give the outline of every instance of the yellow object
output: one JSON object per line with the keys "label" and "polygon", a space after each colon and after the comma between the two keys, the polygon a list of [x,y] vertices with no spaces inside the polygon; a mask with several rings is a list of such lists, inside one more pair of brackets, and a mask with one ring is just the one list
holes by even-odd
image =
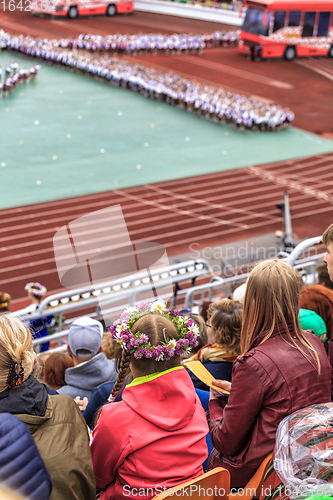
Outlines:
{"label": "yellow object", "polygon": [[211,387],[221,394],[230,394],[230,392],[226,390],[220,388],[213,384],[214,377],[211,374],[204,366],[200,361],[187,361],[185,364],[186,367],[190,369],[195,376],[208,386]]}

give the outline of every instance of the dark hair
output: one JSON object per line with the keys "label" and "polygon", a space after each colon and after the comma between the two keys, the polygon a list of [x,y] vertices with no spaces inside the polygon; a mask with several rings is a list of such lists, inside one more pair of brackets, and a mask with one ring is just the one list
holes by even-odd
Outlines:
{"label": "dark hair", "polygon": [[209,306],[213,303],[210,301],[205,301],[201,304],[199,312],[200,315],[204,320],[206,324],[208,318],[207,317],[207,312],[209,308]]}
{"label": "dark hair", "polygon": [[3,292],[0,292],[0,312],[7,312],[9,309],[9,305],[11,300],[11,296],[7,293]]}
{"label": "dark hair", "polygon": [[[173,356],[169,361],[157,361],[151,358],[150,359],[146,358],[137,359],[125,351],[123,351],[119,369],[118,377],[111,394],[113,398],[118,394],[128,373],[129,365],[130,361],[132,361],[133,366],[146,375],[158,372],[161,372],[180,365],[180,356]],[[147,314],[139,318],[132,326],[132,333],[136,333],[139,331],[146,334],[149,338],[152,345],[157,345],[161,342],[169,339],[176,338],[178,334],[177,329],[173,323],[169,319],[162,316],[158,313],[154,314]]]}
{"label": "dark hair", "polygon": [[225,301],[216,302],[211,304],[208,309],[208,315],[214,335],[216,344],[224,347],[231,352],[235,352],[239,355],[241,351],[240,346],[240,342],[242,323],[243,306],[240,302],[233,300],[223,300]]}
{"label": "dark hair", "polygon": [[330,278],[329,273],[328,275],[327,265],[325,262],[321,262],[316,268],[316,272],[318,273],[318,284],[330,289],[333,290],[333,283]]}
{"label": "dark hair", "polygon": [[65,378],[65,373],[66,369],[74,366],[73,361],[70,356],[65,353],[53,353],[46,359],[44,367],[44,380],[47,385],[52,388],[58,388],[66,385]]}
{"label": "dark hair", "polygon": [[315,312],[324,320],[327,330],[327,335],[329,339],[333,337],[333,291],[321,285],[312,285],[302,290],[300,294],[300,308],[311,310]]}

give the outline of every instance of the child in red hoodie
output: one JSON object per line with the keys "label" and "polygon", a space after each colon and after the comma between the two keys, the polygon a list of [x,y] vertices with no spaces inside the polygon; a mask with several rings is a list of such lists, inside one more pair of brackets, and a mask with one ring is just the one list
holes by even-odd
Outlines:
{"label": "child in red hoodie", "polygon": [[186,353],[197,344],[197,328],[192,319],[179,317],[176,310],[169,310],[158,300],[155,304],[141,304],[135,308],[128,308],[110,329],[114,337],[123,350],[118,380],[115,385],[112,394],[113,399],[120,389],[129,365],[134,379],[123,391],[121,402],[114,402],[103,407],[97,424],[94,430],[91,448],[97,488],[102,488],[101,500],[133,499],[137,497],[147,500],[164,490],[203,474],[202,464],[207,457],[206,436],[208,429],[205,413],[196,394],[191,380],[185,369],[180,366],[181,354]]}

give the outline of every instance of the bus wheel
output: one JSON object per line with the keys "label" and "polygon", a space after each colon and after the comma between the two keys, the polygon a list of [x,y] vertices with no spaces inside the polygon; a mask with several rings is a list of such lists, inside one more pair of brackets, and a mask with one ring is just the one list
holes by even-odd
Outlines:
{"label": "bus wheel", "polygon": [[290,61],[294,60],[296,56],[296,50],[294,46],[288,46],[285,51],[284,56],[285,60]]}
{"label": "bus wheel", "polygon": [[67,14],[68,18],[73,19],[77,18],[78,16],[78,10],[76,6],[70,6],[70,7]]}
{"label": "bus wheel", "polygon": [[332,45],[329,50],[328,52],[328,56],[331,58],[333,58],[333,45]]}
{"label": "bus wheel", "polygon": [[111,17],[115,15],[116,13],[116,6],[113,4],[109,4],[106,11],[106,15]]}

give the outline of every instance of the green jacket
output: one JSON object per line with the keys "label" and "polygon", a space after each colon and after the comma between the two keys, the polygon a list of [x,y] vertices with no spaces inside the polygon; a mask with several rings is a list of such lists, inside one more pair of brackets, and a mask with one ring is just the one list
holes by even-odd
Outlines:
{"label": "green jacket", "polygon": [[31,432],[42,458],[50,474],[53,484],[50,500],[96,500],[95,482],[87,429],[83,416],[76,403],[69,396],[63,395],[48,396],[48,399],[45,416],[36,416],[24,414],[15,414],[19,419],[26,423]]}

